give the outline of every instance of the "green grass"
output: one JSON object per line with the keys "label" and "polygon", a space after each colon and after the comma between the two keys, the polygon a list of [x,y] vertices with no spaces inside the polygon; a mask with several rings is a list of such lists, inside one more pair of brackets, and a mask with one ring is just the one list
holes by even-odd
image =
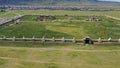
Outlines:
{"label": "green grass", "polygon": [[[91,22],[85,21],[87,19],[91,17],[89,16],[77,16],[71,15],[67,16],[61,15],[56,15],[56,20],[43,22],[38,21],[34,20],[34,19],[38,17],[38,15],[33,15],[35,16],[28,16],[24,17],[20,23],[21,24],[16,24],[13,22],[10,23],[2,26],[0,26],[1,29],[0,30],[1,34],[0,32],[0,37],[6,36],[9,37],[14,37],[12,36],[20,37],[24,37],[22,36],[29,37],[34,37],[32,36],[39,37],[44,37],[42,36],[49,38],[55,37],[56,38],[60,38],[64,37],[67,38],[71,38],[75,37],[78,38],[82,38],[86,36],[89,36],[93,38],[98,38],[100,37],[105,39],[111,37],[117,39],[118,39],[120,35],[119,33],[120,25],[118,25],[119,23],[119,21],[107,18],[103,16],[99,17],[100,19],[101,17],[102,21],[95,22]],[[72,18],[72,22],[69,22],[68,19],[70,17]],[[113,23],[110,23],[111,22]]]}
{"label": "green grass", "polygon": [[12,11],[8,11],[6,12],[0,12],[0,18],[11,17],[17,16],[17,14]]}
{"label": "green grass", "polygon": [[[30,42],[6,42],[0,41],[0,68],[120,68],[120,60],[119,62],[120,56],[120,43],[112,43],[100,44],[90,45],[86,46],[81,44],[59,43],[50,43]],[[111,19],[104,17],[104,15],[108,15],[118,17],[120,17],[119,12],[117,11],[104,12],[96,11],[75,11],[51,10],[36,10],[38,11],[30,10],[23,10],[17,11],[19,10],[15,10],[13,11],[9,11],[4,13],[0,13],[0,17],[6,17],[15,16],[19,14],[23,15],[26,14],[34,14],[43,15],[41,14],[50,15],[56,15],[57,19],[53,21],[41,22],[32,20],[37,17],[35,16],[28,16],[23,19],[20,24],[16,24],[13,22],[0,26],[0,37],[3,37],[4,35],[8,37],[14,37],[12,36],[21,37],[23,36],[28,37],[34,37],[32,36],[39,37],[44,37],[42,36],[49,37],[62,38],[63,36],[66,38],[73,38],[71,37],[82,38],[88,35],[92,37],[92,38],[96,38],[100,37],[105,38],[105,39],[109,37],[116,38],[116,39],[120,37],[120,33],[119,30],[120,28],[119,21]],[[87,18],[92,15],[96,15],[99,16],[99,14],[102,18],[102,21],[98,22],[89,22],[83,21]],[[72,24],[68,22],[68,17],[64,17],[65,14],[68,14],[73,20]],[[63,20],[64,21],[59,21],[59,19]]]}
{"label": "green grass", "polygon": [[[118,11],[75,11],[61,10],[11,10],[13,11],[4,12],[6,13],[2,12],[2,14],[0,11],[0,17],[4,17],[11,16],[9,15],[14,16],[19,14],[24,15],[28,14],[27,15],[29,14],[33,15],[34,14],[41,15],[39,14],[50,15],[66,15],[64,14],[73,15],[78,15],[76,16],[80,15],[78,16],[82,15],[83,17],[83,15],[87,16],[94,15],[103,15],[101,16],[108,15],[118,17],[120,17],[119,13],[120,15],[120,12]],[[5,13],[5,16],[4,15]]]}
{"label": "green grass", "polygon": [[84,15],[88,16],[93,15],[109,15],[113,16],[120,17],[119,13],[120,13],[119,11],[74,11],[60,10],[34,10],[36,11],[32,10],[23,10],[19,11],[15,10],[16,11],[12,11],[20,14],[40,14],[53,15],[66,15],[64,14],[73,15],[78,15],[76,16],[81,15],[83,16]]}
{"label": "green grass", "polygon": [[[119,50],[120,49],[119,44],[112,43],[110,44],[100,44],[87,46],[76,44],[64,44],[63,46],[63,43],[47,43],[43,45],[42,43],[24,42],[0,42],[0,68],[34,68],[41,68],[39,67],[46,68],[75,68],[89,68],[87,67],[96,68],[114,68],[119,68],[120,66],[120,60],[119,62],[120,56],[120,52],[118,51],[111,51],[111,50]],[[108,50],[111,52],[104,51],[102,52],[91,52],[91,50]],[[78,51],[80,50],[90,50],[90,51],[87,52],[83,51]]]}

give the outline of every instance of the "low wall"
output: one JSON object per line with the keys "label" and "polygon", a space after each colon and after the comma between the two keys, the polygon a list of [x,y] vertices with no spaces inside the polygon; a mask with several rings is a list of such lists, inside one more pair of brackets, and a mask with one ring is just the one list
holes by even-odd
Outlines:
{"label": "low wall", "polygon": [[25,16],[26,15],[20,15],[22,16],[17,16],[9,18],[1,18],[0,21],[0,25],[3,25],[12,21],[15,21]]}

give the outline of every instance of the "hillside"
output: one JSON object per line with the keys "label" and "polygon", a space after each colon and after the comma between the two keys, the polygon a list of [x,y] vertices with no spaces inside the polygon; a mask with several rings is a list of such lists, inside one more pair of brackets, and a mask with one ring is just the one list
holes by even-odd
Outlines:
{"label": "hillside", "polygon": [[85,5],[90,6],[102,5],[115,6],[120,5],[120,3],[118,2],[104,2],[97,0],[0,0],[0,4],[3,5],[35,5],[48,6],[80,6],[82,5],[87,6]]}

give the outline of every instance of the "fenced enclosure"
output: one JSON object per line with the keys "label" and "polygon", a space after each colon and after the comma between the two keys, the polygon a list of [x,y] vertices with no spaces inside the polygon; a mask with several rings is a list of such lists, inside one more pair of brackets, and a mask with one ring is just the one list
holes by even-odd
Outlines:
{"label": "fenced enclosure", "polygon": [[[105,16],[80,16],[62,15],[36,15],[32,14],[34,15],[23,15],[14,17],[9,20],[4,21],[1,25],[5,26],[4,28],[5,29],[1,30],[0,36],[3,38],[0,38],[0,41],[8,41],[19,42],[23,41],[28,42],[40,42],[49,43],[47,42],[54,43],[84,43],[85,41],[84,39],[80,39],[78,38],[82,38],[86,35],[93,37],[91,38],[95,38],[102,37],[98,39],[90,39],[95,43],[99,43],[116,42],[116,43],[120,42],[120,39],[110,39],[112,38],[107,39],[109,37],[115,38],[119,38],[119,21],[110,19]],[[11,37],[9,38],[3,37],[4,36]],[[108,23],[112,21],[114,23]],[[12,37],[12,36],[16,36],[17,37]],[[32,36],[36,36],[37,37],[32,37]],[[72,37],[76,37],[77,38],[72,38]],[[7,26],[6,26],[7,24],[9,25]],[[106,39],[102,39],[105,38],[107,38]],[[90,25],[85,25],[88,24]],[[26,37],[21,37],[24,36]],[[5,23],[6,25],[4,25]],[[0,27],[2,28],[4,27]],[[45,37],[42,37],[43,36]],[[33,38],[30,38],[31,37]]]}

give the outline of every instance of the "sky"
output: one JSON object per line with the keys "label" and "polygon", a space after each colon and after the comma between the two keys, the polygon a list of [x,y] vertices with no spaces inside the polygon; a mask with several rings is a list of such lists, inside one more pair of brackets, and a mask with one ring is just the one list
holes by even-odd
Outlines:
{"label": "sky", "polygon": [[120,0],[99,0],[102,1],[111,1],[120,2]]}

